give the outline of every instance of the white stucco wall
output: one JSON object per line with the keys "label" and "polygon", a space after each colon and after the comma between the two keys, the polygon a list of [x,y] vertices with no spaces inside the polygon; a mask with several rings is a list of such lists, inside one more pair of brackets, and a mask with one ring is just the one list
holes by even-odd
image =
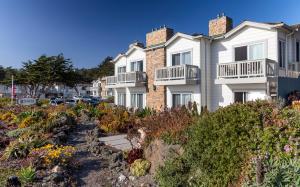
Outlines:
{"label": "white stucco wall", "polygon": [[[211,45],[211,76],[212,80],[211,81],[212,89],[211,100],[212,110],[216,109],[220,106],[224,106],[228,105],[233,102],[233,94],[232,89],[225,85],[217,85],[213,83],[216,78],[217,72],[217,63],[227,63],[234,62],[234,47],[251,44],[258,43],[264,43],[264,54],[265,58],[268,58],[277,61],[278,56],[277,49],[278,51],[277,44],[278,46],[277,34],[277,30],[270,30],[262,29],[251,27],[245,27],[245,28],[226,39],[222,39],[213,41]],[[267,88],[263,88],[264,91]],[[240,88],[243,89],[243,87]]]}
{"label": "white stucco wall", "polygon": [[178,39],[174,41],[169,45],[168,45],[166,50],[167,56],[167,63],[166,61],[167,66],[172,66],[172,54],[176,53],[183,52],[191,51],[192,65],[195,65],[200,67],[200,41],[191,40],[186,38],[178,38]]}
{"label": "white stucco wall", "polygon": [[127,57],[127,61],[126,72],[130,72],[131,68],[131,62],[138,61],[142,60],[143,62],[143,70],[145,73],[146,69],[146,55],[145,51],[140,50],[136,49],[134,49]]}

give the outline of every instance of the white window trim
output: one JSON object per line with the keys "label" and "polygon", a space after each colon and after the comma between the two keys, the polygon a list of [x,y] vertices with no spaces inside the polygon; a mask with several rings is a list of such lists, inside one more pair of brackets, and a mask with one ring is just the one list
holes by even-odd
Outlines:
{"label": "white window trim", "polygon": [[[124,92],[121,92],[117,93],[117,104],[120,106],[126,106],[126,101],[127,103],[126,98],[126,93]],[[124,98],[124,105],[119,103],[119,95],[125,95]]]}
{"label": "white window trim", "polygon": [[172,92],[171,95],[172,99],[171,97],[171,107],[174,107],[173,98],[173,94],[179,94],[180,96],[180,106],[183,106],[182,102],[183,103],[182,99],[183,99],[182,95],[185,94],[190,94],[191,96],[191,102],[193,103],[194,102],[193,93],[191,92]]}
{"label": "white window trim", "polygon": [[[235,103],[235,93],[238,92],[246,93],[246,101],[243,101],[243,103],[247,102],[249,100],[248,96],[249,98],[249,92],[251,91],[247,90],[234,90],[233,93],[233,102],[231,103]],[[244,100],[244,97],[243,98]]]}
{"label": "white window trim", "polygon": [[175,54],[180,54],[180,64],[179,66],[183,65],[182,62],[182,53],[190,52],[191,54],[191,65],[193,65],[193,48],[188,49],[175,51],[170,53],[170,64],[168,65],[173,66],[172,63],[173,63],[172,60],[172,56]]}
{"label": "white window trim", "polygon": [[132,99],[131,101],[132,95],[142,95],[142,100],[143,104],[142,102],[142,108],[145,108],[145,93],[137,92],[133,92],[135,93],[130,93],[130,107],[134,108],[138,108],[137,103],[136,101],[135,106],[132,106]]}
{"label": "white window trim", "polygon": [[122,65],[124,66],[117,66],[117,72],[115,73],[119,74],[119,68],[125,68],[125,72],[123,72],[124,74],[127,70],[126,69],[126,65]]}
{"label": "white window trim", "polygon": [[[143,66],[143,70],[144,72],[145,61],[142,57],[141,59],[135,59],[130,61],[129,64],[130,72],[132,72],[131,69],[132,63],[135,62],[142,61]],[[135,72],[134,70],[133,72]]]}
{"label": "white window trim", "polygon": [[[232,62],[235,62],[235,48],[246,46],[247,46],[247,60],[249,60],[249,46],[260,44],[263,44],[263,59],[268,58],[268,41],[266,40],[260,40],[256,41],[244,43],[239,44],[235,45],[232,46]],[[257,60],[259,60],[258,58]]]}
{"label": "white window trim", "polygon": [[[287,68],[286,66],[288,65],[286,61],[286,54],[287,56],[286,52],[287,48],[287,44],[285,40],[281,39],[278,39],[278,44],[277,42],[278,48],[278,52],[277,50],[278,56],[278,67],[281,68],[285,68],[283,69]],[[280,58],[279,49],[280,47],[279,42],[283,42],[284,44],[283,59],[283,67],[280,67]]]}

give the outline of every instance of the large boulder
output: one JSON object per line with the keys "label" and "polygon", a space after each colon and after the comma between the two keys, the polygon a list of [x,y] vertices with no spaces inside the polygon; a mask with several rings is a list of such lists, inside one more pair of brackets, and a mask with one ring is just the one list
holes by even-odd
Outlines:
{"label": "large boulder", "polygon": [[163,166],[165,161],[170,158],[173,157],[180,155],[182,155],[183,151],[183,148],[179,145],[169,145],[163,142],[163,140],[157,139],[156,139],[148,145],[148,146],[144,151],[145,159],[151,162],[150,174],[154,174],[156,170],[159,166]]}

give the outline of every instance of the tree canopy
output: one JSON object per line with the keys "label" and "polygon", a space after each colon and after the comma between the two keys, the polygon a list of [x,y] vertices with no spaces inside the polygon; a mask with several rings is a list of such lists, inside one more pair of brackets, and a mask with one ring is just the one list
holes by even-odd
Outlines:
{"label": "tree canopy", "polygon": [[16,69],[9,67],[5,68],[0,65],[0,83],[9,85],[11,80],[12,75],[14,75],[16,84],[22,85],[31,97],[39,97],[39,94],[44,93],[46,88],[54,85],[55,84],[62,84],[71,87],[76,87],[77,84],[82,83],[91,83],[93,80],[114,74],[114,66],[112,62],[111,63],[112,57],[106,57],[97,67],[93,68],[84,68],[78,69],[74,68],[71,60],[64,57],[63,54],[60,54],[56,56],[51,56],[41,55],[38,59],[34,60],[30,60],[23,63],[22,69]]}

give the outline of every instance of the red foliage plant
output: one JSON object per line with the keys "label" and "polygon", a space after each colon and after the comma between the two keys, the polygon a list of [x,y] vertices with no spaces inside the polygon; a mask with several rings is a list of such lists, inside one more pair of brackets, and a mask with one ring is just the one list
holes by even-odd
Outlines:
{"label": "red foliage plant", "polygon": [[139,149],[135,148],[136,149],[132,149],[128,154],[127,158],[127,162],[130,164],[132,164],[135,160],[143,158],[143,149]]}

